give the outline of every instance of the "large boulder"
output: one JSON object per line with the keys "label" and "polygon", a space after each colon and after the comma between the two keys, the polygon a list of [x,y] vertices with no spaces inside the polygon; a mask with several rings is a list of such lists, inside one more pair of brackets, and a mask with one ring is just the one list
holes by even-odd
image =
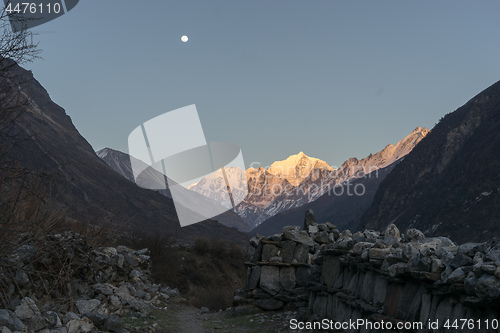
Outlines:
{"label": "large boulder", "polygon": [[296,284],[295,268],[293,267],[281,267],[279,270],[279,278],[280,284],[283,289],[287,291],[290,291],[294,289]]}
{"label": "large boulder", "polygon": [[272,244],[265,244],[263,245],[262,256],[262,261],[266,262],[270,261],[271,258],[277,256],[279,248],[276,245]]}
{"label": "large boulder", "polygon": [[292,262],[296,245],[295,241],[288,240],[286,241],[281,242],[281,254],[282,260],[284,263],[288,263]]}
{"label": "large boulder", "polygon": [[308,246],[304,244],[298,244],[295,248],[294,254],[293,257],[292,262],[301,263],[307,263],[309,255],[309,246]]}
{"label": "large boulder", "polygon": [[280,283],[280,278],[279,267],[271,266],[262,266],[261,269],[260,283],[259,284],[261,289],[268,293],[272,295],[276,295],[280,290],[279,281]]}

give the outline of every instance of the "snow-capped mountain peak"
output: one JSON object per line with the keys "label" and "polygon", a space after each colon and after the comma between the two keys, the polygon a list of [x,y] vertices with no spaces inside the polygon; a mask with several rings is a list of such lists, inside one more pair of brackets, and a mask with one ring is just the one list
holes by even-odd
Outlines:
{"label": "snow-capped mountain peak", "polygon": [[[377,170],[386,167],[407,155],[429,131],[421,127],[417,127],[406,137],[394,145],[389,144],[382,150],[363,159],[351,158],[344,162],[340,168],[336,170],[323,160],[307,156],[302,151],[283,160],[274,162],[268,169],[262,167],[256,168],[251,167],[245,171],[235,168],[225,168],[232,191],[234,196],[242,200],[236,208],[238,214],[252,227],[277,214],[282,211],[297,207],[315,200],[336,185],[349,180],[358,178]],[[195,185],[188,188],[214,200],[231,209],[231,202],[225,190],[225,184],[221,172],[206,176]],[[247,185],[248,192],[245,191],[244,185]],[[248,196],[243,197],[247,192]]]}
{"label": "snow-capped mountain peak", "polygon": [[319,159],[310,157],[306,155],[301,151],[298,154],[289,156],[287,159],[281,161],[277,161],[272,164],[267,171],[269,174],[286,179],[294,186],[298,185],[315,170],[320,169],[334,172],[334,169],[327,163]]}
{"label": "snow-capped mountain peak", "polygon": [[[189,190],[197,192],[223,205],[229,209],[233,208],[232,205],[231,199],[227,191],[227,186],[230,187],[234,201],[239,202],[245,198],[248,192],[247,179],[246,173],[238,167],[224,167],[225,177],[220,169],[204,177],[196,184],[189,186]],[[227,184],[225,178],[227,178]]]}

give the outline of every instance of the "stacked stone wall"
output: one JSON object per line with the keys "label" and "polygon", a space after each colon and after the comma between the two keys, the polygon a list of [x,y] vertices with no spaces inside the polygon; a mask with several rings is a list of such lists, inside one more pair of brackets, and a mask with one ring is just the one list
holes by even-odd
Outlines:
{"label": "stacked stone wall", "polygon": [[[363,319],[372,323],[391,322],[394,328],[398,325],[413,325],[410,331],[449,332],[454,330],[459,331],[498,332],[500,304],[500,239],[492,239],[483,243],[466,243],[459,246],[446,237],[428,238],[417,229],[409,229],[403,235],[393,223],[383,232],[368,230],[352,234],[349,230],[340,232],[332,223],[316,224],[312,212],[307,212],[303,231],[296,227],[286,227],[282,233],[268,237],[254,237],[250,243],[257,249],[249,265],[246,290],[239,292],[239,299],[252,303],[265,310],[298,309],[317,319],[325,318],[341,323]],[[380,332],[380,326],[375,326],[379,328],[353,330],[365,332]],[[429,326],[438,323],[438,329]],[[452,326],[457,323],[460,329]],[[445,328],[447,322],[451,327]]]}

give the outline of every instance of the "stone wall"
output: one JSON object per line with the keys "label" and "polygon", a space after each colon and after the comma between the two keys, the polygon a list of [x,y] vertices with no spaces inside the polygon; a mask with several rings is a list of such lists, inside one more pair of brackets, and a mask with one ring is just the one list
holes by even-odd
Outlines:
{"label": "stone wall", "polygon": [[[446,321],[453,325],[456,318],[461,326],[461,319],[473,319],[475,331],[486,332],[486,324],[496,325],[499,317],[500,303],[500,239],[492,239],[483,243],[468,243],[458,246],[446,237],[426,238],[423,233],[415,229],[409,229],[402,236],[396,226],[390,224],[384,233],[368,230],[353,234],[348,231],[339,232],[330,224],[317,224],[306,218],[305,231],[300,231],[295,228],[285,228],[282,234],[266,237],[258,237],[253,240],[256,250],[255,260],[250,264],[246,295],[247,299],[264,309],[275,309],[283,307],[307,307],[308,313],[315,319],[328,318],[336,322],[346,322],[359,319],[366,319],[373,323],[379,322],[403,323],[421,322],[425,329],[417,331],[449,332],[455,330],[443,328]],[[301,243],[308,257],[296,258],[294,249],[291,262],[288,247],[297,249]],[[437,330],[427,330],[429,322],[436,323],[440,326]],[[359,330],[365,332],[381,332],[374,328]],[[305,291],[310,297],[303,302]],[[477,321],[481,321],[482,325],[480,330]]]}
{"label": "stone wall", "polygon": [[310,295],[309,284],[312,274],[319,278],[320,273],[319,266],[312,264],[322,246],[333,242],[340,237],[340,233],[336,227],[329,223],[319,225],[315,222],[313,213],[306,215],[304,228],[308,231],[301,231],[299,226],[285,227],[282,233],[268,237],[257,236],[252,238],[250,244],[256,249],[250,261],[246,263],[247,271],[246,289],[235,291],[235,305],[251,303],[265,310],[294,310],[298,309],[307,310]]}

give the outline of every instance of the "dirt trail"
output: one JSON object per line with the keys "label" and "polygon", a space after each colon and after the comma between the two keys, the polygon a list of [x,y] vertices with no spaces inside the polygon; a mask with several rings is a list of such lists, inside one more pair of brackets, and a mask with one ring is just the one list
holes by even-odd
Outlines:
{"label": "dirt trail", "polygon": [[126,329],[132,333],[246,333],[286,333],[290,332],[286,324],[290,318],[291,312],[287,314],[278,312],[269,312],[263,313],[260,310],[250,306],[237,313],[232,309],[228,311],[216,311],[204,312],[200,309],[187,305],[187,300],[183,299],[183,301],[172,301],[165,307],[154,310],[149,318],[138,318],[132,317],[124,319]]}
{"label": "dirt trail", "polygon": [[202,311],[193,307],[181,307],[176,315],[179,320],[179,325],[181,329],[182,327],[182,332],[187,333],[206,333],[208,331],[201,326],[203,320]]}

